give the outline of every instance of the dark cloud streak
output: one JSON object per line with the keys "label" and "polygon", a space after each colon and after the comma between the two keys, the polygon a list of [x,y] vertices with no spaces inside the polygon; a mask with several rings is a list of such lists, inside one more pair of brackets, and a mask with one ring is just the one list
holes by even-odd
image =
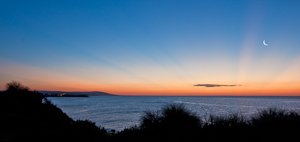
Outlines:
{"label": "dark cloud streak", "polygon": [[242,85],[227,85],[213,84],[197,84],[193,86],[198,86],[211,87],[224,87],[222,86],[229,87],[240,86]]}

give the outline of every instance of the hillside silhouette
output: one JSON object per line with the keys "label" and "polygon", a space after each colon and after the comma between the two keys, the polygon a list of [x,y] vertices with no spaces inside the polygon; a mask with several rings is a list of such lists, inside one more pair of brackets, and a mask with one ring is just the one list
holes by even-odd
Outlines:
{"label": "hillside silhouette", "polygon": [[94,125],[96,124],[86,120],[85,121],[79,120],[75,121],[64,113],[59,108],[54,105],[45,97],[41,93],[34,91],[30,91],[29,88],[24,86],[18,82],[13,81],[12,83],[7,83],[5,91],[0,94],[0,126],[0,141],[15,141],[26,140],[30,141],[39,140],[43,139],[43,141],[47,140],[51,141],[53,140],[57,140],[64,141],[62,140],[84,141],[82,140],[96,141],[100,140],[107,139],[106,133],[107,132]]}

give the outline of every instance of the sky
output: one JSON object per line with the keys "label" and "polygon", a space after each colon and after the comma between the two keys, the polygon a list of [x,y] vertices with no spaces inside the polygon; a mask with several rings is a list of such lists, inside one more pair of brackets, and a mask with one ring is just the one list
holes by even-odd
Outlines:
{"label": "sky", "polygon": [[[2,0],[0,4],[0,90],[5,90],[5,84],[15,80],[34,90],[61,91],[100,91],[120,95],[203,95],[207,96],[216,95],[238,96],[243,95],[268,96],[300,96],[300,0],[292,0],[194,0],[103,0],[99,1],[75,0],[28,1]],[[266,45],[262,44],[265,39]]]}

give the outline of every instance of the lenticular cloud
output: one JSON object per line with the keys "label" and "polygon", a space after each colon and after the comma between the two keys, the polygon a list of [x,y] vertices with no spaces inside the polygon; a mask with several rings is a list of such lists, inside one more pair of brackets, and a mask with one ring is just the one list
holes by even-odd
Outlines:
{"label": "lenticular cloud", "polygon": [[193,86],[198,86],[211,87],[223,87],[223,86],[227,87],[240,86],[242,85],[227,85],[213,84],[197,84]]}

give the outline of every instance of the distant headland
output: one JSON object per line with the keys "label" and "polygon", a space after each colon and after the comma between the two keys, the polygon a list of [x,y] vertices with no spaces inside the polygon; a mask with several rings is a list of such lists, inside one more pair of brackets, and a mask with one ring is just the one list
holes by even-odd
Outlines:
{"label": "distant headland", "polygon": [[97,91],[87,92],[70,92],[54,91],[38,91],[41,93],[46,97],[82,97],[97,96],[116,96],[118,95],[111,94],[104,92]]}

